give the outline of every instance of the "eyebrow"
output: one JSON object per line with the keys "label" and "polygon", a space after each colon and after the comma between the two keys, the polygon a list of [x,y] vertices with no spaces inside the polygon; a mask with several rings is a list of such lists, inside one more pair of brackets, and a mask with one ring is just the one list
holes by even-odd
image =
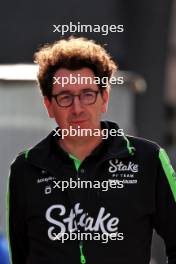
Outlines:
{"label": "eyebrow", "polygon": [[[56,95],[69,94],[73,94],[72,91],[68,90],[63,90],[65,91],[62,91]],[[85,88],[83,89],[78,92],[87,91],[96,91],[90,88]]]}

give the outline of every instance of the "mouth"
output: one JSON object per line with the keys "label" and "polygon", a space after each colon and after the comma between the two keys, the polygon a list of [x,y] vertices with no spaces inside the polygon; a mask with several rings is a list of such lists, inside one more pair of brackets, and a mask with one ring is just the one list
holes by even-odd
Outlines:
{"label": "mouth", "polygon": [[81,124],[87,121],[85,120],[75,120],[70,122],[73,124]]}

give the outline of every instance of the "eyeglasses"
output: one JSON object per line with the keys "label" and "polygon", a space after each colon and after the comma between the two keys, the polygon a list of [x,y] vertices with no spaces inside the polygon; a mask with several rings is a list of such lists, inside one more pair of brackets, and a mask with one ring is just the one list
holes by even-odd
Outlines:
{"label": "eyeglasses", "polygon": [[61,107],[68,107],[72,105],[75,97],[78,97],[81,103],[81,104],[86,105],[90,105],[95,103],[96,102],[98,93],[100,93],[100,91],[87,90],[83,90],[78,94],[72,94],[67,92],[63,92],[56,94],[51,95],[56,101],[57,105]]}

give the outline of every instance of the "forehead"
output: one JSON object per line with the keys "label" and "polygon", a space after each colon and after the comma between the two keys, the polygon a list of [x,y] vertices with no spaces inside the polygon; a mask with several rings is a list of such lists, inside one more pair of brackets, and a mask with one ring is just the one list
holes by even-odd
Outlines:
{"label": "forehead", "polygon": [[[65,91],[79,91],[86,88],[89,88],[97,90],[98,87],[99,86],[92,81],[90,85],[89,83],[90,78],[93,80],[95,78],[95,74],[94,73],[90,68],[85,67],[85,68],[78,69],[76,70],[72,70],[64,68],[61,68],[56,71],[53,77],[53,90],[54,92]],[[87,84],[86,82],[87,79]]]}

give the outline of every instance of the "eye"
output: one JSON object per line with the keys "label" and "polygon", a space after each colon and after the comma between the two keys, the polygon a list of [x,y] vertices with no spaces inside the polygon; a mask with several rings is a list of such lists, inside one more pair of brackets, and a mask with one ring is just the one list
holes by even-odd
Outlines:
{"label": "eye", "polygon": [[92,91],[86,91],[83,93],[84,97],[93,97],[94,96],[94,92]]}
{"label": "eye", "polygon": [[58,96],[58,99],[61,100],[68,100],[72,97],[71,96],[70,94],[62,94]]}

